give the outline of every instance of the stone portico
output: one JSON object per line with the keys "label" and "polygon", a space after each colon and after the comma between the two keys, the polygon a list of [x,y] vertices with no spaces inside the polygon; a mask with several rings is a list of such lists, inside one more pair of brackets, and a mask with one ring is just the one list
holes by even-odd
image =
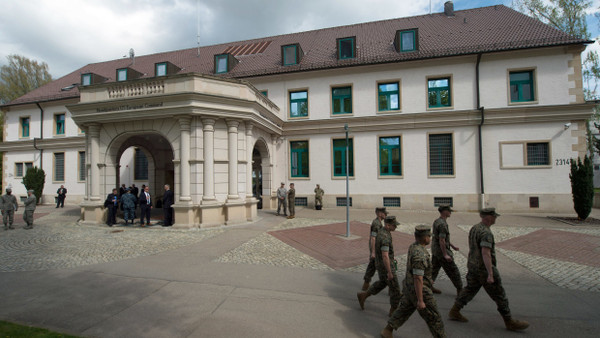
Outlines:
{"label": "stone portico", "polygon": [[[272,187],[278,187],[272,181],[273,155],[282,131],[283,122],[277,106],[246,82],[192,73],[168,76],[161,80],[151,79],[94,85],[81,87],[81,102],[68,106],[74,121],[86,134],[87,180],[85,197],[81,205],[84,222],[90,224],[102,224],[104,198],[112,189],[119,186],[118,177],[119,160],[125,149],[131,146],[138,147],[148,157],[148,178],[151,196],[162,197],[164,184],[170,184],[175,191],[174,228],[204,227],[253,221],[257,214],[257,200],[255,194],[266,196],[265,207],[271,206]],[[262,180],[261,184],[256,183],[259,176]]]}

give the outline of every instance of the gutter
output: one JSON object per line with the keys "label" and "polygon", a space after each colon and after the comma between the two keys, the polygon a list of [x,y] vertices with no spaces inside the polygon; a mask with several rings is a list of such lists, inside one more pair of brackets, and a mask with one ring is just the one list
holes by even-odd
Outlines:
{"label": "gutter", "polygon": [[35,103],[40,110],[40,138],[36,138],[34,137],[33,141],[33,145],[35,149],[40,151],[40,164],[39,168],[43,170],[43,149],[41,149],[37,148],[36,141],[38,140],[42,140],[43,138],[43,123],[44,111],[39,102],[35,102]]}
{"label": "gutter", "polygon": [[478,126],[479,163],[480,189],[480,207],[483,208],[485,207],[485,190],[483,173],[482,142],[482,127],[485,121],[485,108],[481,106],[480,89],[480,64],[482,53],[477,54],[476,71],[476,104],[477,108],[481,113],[481,120]]}

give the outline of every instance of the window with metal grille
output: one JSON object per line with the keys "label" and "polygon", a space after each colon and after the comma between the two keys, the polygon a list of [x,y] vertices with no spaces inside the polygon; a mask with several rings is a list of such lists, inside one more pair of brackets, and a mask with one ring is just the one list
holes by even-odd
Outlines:
{"label": "window with metal grille", "polygon": [[429,134],[429,165],[430,175],[434,176],[437,175],[454,175],[453,146],[452,134]]}
{"label": "window with metal grille", "polygon": [[[346,206],[346,197],[336,197],[336,206]],[[349,200],[349,206],[352,207],[352,197],[350,197]]]}
{"label": "window with metal grille", "polygon": [[148,178],[148,161],[146,156],[143,151],[142,151],[138,148],[135,149],[134,166],[135,170],[134,171],[134,179],[137,180],[147,180]]}
{"label": "window with metal grille", "polygon": [[291,156],[290,161],[291,173],[291,177],[309,177],[309,154],[308,141],[291,141],[290,144],[290,152]]}
{"label": "window with metal grille", "polygon": [[383,197],[383,206],[386,207],[401,207],[401,198],[399,197]]}
{"label": "window with metal grille", "polygon": [[296,197],[295,200],[295,205],[298,206],[307,206],[307,197]]}
{"label": "window with metal grille", "polygon": [[15,163],[15,177],[24,177],[26,174],[28,169],[34,168],[33,167],[33,163],[31,162],[26,162],[22,163]]}
{"label": "window with metal grille", "polygon": [[453,198],[451,197],[434,197],[434,206],[438,207],[441,205],[447,205],[452,207],[453,205]]}
{"label": "window with metal grille", "polygon": [[79,158],[78,165],[79,163],[78,174],[78,180],[81,181],[85,181],[86,177],[86,168],[85,153],[84,151],[80,151],[78,154]]}
{"label": "window with metal grille", "polygon": [[529,166],[546,165],[550,165],[549,150],[549,143],[545,142],[539,143],[527,143],[527,165]]}
{"label": "window with metal grille", "polygon": [[65,172],[64,162],[65,158],[65,154],[63,153],[54,153],[54,181],[59,182],[64,182]]}

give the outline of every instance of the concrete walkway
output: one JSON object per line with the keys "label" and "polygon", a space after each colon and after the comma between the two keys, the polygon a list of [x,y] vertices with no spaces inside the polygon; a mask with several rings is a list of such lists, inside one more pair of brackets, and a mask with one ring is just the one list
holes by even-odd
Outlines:
{"label": "concrete walkway", "polygon": [[[80,210],[72,205],[59,210],[49,206],[39,206],[34,230],[23,230],[20,211],[16,230],[0,231],[0,319],[92,337],[374,337],[386,325],[388,305],[387,291],[368,299],[365,311],[360,311],[355,295],[361,285],[367,256],[367,241],[364,229],[373,217],[373,210],[351,210],[353,239],[345,239],[345,208],[333,208],[320,211],[298,208],[296,218],[291,220],[275,216],[273,211],[259,211],[260,220],[252,224],[205,229],[180,230],[159,227],[94,227],[77,225]],[[600,331],[599,262],[587,257],[600,251],[600,227],[572,226],[538,215],[503,215],[493,227],[497,243],[498,265],[514,316],[531,322],[530,328],[522,333],[507,332],[492,300],[482,291],[463,311],[470,323],[447,321],[447,313],[453,303],[453,287],[442,272],[437,284],[444,292],[436,297],[449,337],[506,337],[517,336],[540,337],[596,337]],[[408,211],[389,209],[402,223],[395,235],[401,270],[404,266],[405,240],[417,223],[431,224],[437,216],[437,211]],[[453,242],[462,249],[455,257],[460,269],[465,272],[468,228],[478,222],[478,214],[455,212],[449,220]],[[416,313],[395,335],[410,337],[430,337],[426,325]],[[600,210],[594,209],[592,216],[600,219]],[[561,246],[556,250],[546,250],[550,246]],[[362,262],[357,250],[364,250]]]}

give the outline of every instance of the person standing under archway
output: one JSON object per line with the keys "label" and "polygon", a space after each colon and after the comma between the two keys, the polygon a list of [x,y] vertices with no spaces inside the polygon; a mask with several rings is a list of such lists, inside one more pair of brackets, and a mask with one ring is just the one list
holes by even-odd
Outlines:
{"label": "person standing under archway", "polygon": [[164,185],[165,192],[163,198],[163,211],[164,221],[163,226],[172,226],[173,222],[172,218],[173,218],[172,206],[174,203],[174,194],[172,190],[170,190],[170,185],[166,184],[167,185]]}

